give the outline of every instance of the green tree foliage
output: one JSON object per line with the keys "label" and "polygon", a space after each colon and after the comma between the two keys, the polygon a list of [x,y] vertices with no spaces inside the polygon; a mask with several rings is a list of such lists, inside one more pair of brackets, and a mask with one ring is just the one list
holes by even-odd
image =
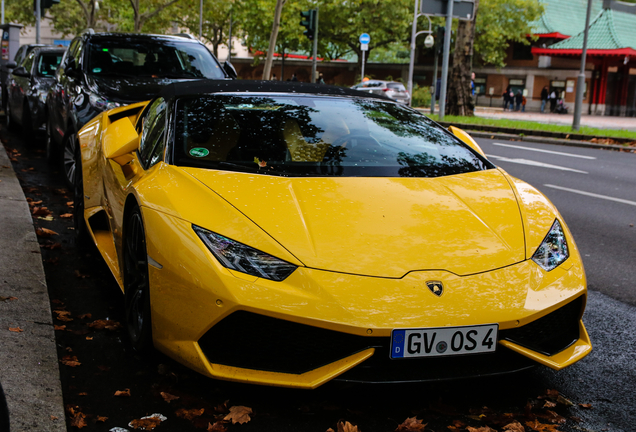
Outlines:
{"label": "green tree foliage", "polygon": [[499,67],[504,67],[507,48],[511,42],[529,43],[527,35],[532,33],[530,24],[541,16],[543,12],[543,7],[538,0],[480,0],[479,8],[476,18],[474,49],[476,54],[476,62],[486,65],[493,65]]}
{"label": "green tree foliage", "polygon": [[[226,43],[229,35],[230,16],[232,13],[233,25],[233,33],[235,33],[239,23],[237,19],[239,17],[235,10],[235,4],[240,2],[229,1],[203,0],[203,14],[202,37],[206,42],[212,44],[214,53],[217,57],[219,45]],[[200,0],[181,0],[175,7],[173,11],[173,19],[179,27],[185,29],[191,34],[199,36],[199,10]]]}

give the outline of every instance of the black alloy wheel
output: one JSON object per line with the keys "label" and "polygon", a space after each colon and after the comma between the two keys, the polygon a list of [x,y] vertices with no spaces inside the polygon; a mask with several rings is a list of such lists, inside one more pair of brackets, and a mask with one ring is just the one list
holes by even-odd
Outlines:
{"label": "black alloy wheel", "polygon": [[76,133],[70,129],[65,136],[63,144],[62,165],[62,171],[64,174],[68,186],[72,188],[75,180],[75,172],[76,168],[75,163],[75,153],[78,141]]}
{"label": "black alloy wheel", "polygon": [[128,215],[124,233],[124,271],[125,309],[127,330],[133,347],[136,351],[142,354],[146,354],[152,349],[152,339],[151,316],[147,252],[144,227],[140,208],[136,206]]}
{"label": "black alloy wheel", "polygon": [[23,106],[23,110],[21,122],[22,124],[22,135],[26,145],[29,146],[33,146],[33,141],[35,137],[35,131],[34,131],[31,119],[31,115],[28,102],[25,98]]}

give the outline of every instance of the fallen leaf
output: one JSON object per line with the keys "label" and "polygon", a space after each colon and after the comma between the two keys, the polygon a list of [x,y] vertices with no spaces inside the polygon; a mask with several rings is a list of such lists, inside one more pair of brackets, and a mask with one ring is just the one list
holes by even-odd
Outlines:
{"label": "fallen leaf", "polygon": [[182,418],[188,420],[192,420],[197,417],[201,416],[204,412],[204,409],[186,409],[182,408],[178,410],[174,413],[178,416],[176,417]]}
{"label": "fallen leaf", "polygon": [[546,410],[544,411],[546,412],[534,414],[538,417],[551,423],[557,423],[561,424],[566,422],[566,419],[555,412],[550,410]]}
{"label": "fallen leaf", "polygon": [[549,401],[545,401],[543,408],[552,408],[556,407],[557,404],[555,402]]}
{"label": "fallen leaf", "polygon": [[38,216],[48,216],[52,215],[52,212],[46,207],[33,207],[32,212],[33,215]]}
{"label": "fallen leaf", "polygon": [[62,331],[66,329],[66,325],[54,325],[54,330],[58,331]]}
{"label": "fallen leaf", "polygon": [[98,422],[102,422],[102,423],[106,421],[108,418],[109,417],[101,416],[98,415],[96,418],[97,423]]}
{"label": "fallen leaf", "polygon": [[82,279],[90,277],[90,275],[82,274],[79,270],[75,270],[75,276]]}
{"label": "fallen leaf", "polygon": [[50,419],[53,421],[58,420],[58,417],[53,415],[50,415]]}
{"label": "fallen leaf", "polygon": [[56,243],[46,240],[48,241],[44,244],[41,244],[40,247],[43,248],[51,250],[61,249],[61,245],[60,243]]}
{"label": "fallen leaf", "polygon": [[86,396],[89,394],[86,392],[82,392],[78,393],[78,396]]}
{"label": "fallen leaf", "polygon": [[9,331],[14,332],[22,332],[25,330],[23,330],[19,327],[9,327]]}
{"label": "fallen leaf", "polygon": [[110,330],[116,330],[122,327],[121,323],[118,322],[113,320],[108,319],[106,320],[97,320],[87,325],[91,328],[99,330],[103,329]]}
{"label": "fallen leaf", "polygon": [[70,318],[70,313],[69,311],[57,310],[52,311],[57,315],[56,319],[60,320],[58,321],[68,322],[73,321],[73,318]]}
{"label": "fallen leaf", "polygon": [[407,418],[404,422],[397,427],[396,432],[416,432],[423,431],[427,425],[426,423],[422,424],[423,420],[419,420],[415,417],[410,417],[412,418]]}
{"label": "fallen leaf", "polygon": [[534,431],[541,432],[558,432],[557,425],[542,424],[537,420],[535,418],[535,420],[531,422],[527,422],[524,424]]}
{"label": "fallen leaf", "polygon": [[60,359],[60,363],[70,367],[76,367],[80,365],[82,365],[81,364],[76,356],[66,355]]}
{"label": "fallen leaf", "polygon": [[74,206],[74,201],[68,201],[66,204],[67,206],[72,207]]}
{"label": "fallen leaf", "polygon": [[469,426],[465,429],[469,432],[498,432],[488,426],[484,426],[477,428],[471,427]]}
{"label": "fallen leaf", "polygon": [[509,424],[503,427],[503,431],[512,432],[525,432],[525,429],[523,425],[517,421],[512,422],[514,423],[509,423]]}
{"label": "fallen leaf", "polygon": [[114,396],[119,397],[130,397],[130,389],[126,389],[122,391],[119,391],[119,390],[114,393]]}
{"label": "fallen leaf", "polygon": [[46,238],[50,237],[54,235],[58,235],[58,233],[52,230],[45,228],[36,228],[36,235],[40,237]]}
{"label": "fallen leaf", "polygon": [[60,218],[72,218],[73,216],[73,214],[71,213],[65,213],[60,215]]}
{"label": "fallen leaf", "polygon": [[213,424],[212,423],[208,423],[208,425],[207,432],[225,432],[227,431],[227,427],[225,425],[222,421],[218,421]]}
{"label": "fallen leaf", "polygon": [[87,416],[77,409],[78,407],[67,406],[67,409],[66,409],[70,419],[70,426],[76,427],[80,429],[84,427],[88,426],[84,419]]}
{"label": "fallen leaf", "polygon": [[93,337],[88,337],[87,335],[86,340],[91,341],[93,340]]}
{"label": "fallen leaf", "polygon": [[77,317],[79,319],[90,319],[92,318],[92,314],[90,313],[84,313],[86,314],[82,314]]}
{"label": "fallen leaf", "polygon": [[248,407],[242,406],[233,406],[229,408],[229,413],[224,418],[224,420],[228,420],[232,422],[233,425],[237,423],[241,424],[249,422],[251,419],[250,414],[252,414],[252,409]]}
{"label": "fallen leaf", "polygon": [[586,404],[579,403],[578,405],[583,408],[588,409],[592,409],[592,405],[588,403]]}
{"label": "fallen leaf", "polygon": [[161,423],[161,419],[154,417],[143,417],[145,418],[132,420],[129,424],[129,426],[135,429],[140,429],[150,431],[156,428]]}
{"label": "fallen leaf", "polygon": [[353,425],[347,421],[344,422],[340,421],[337,425],[337,432],[360,432],[360,431],[357,426],[358,425]]}
{"label": "fallen leaf", "polygon": [[7,297],[0,296],[0,301],[3,301],[5,302],[17,300],[19,299],[16,297],[11,296]]}
{"label": "fallen leaf", "polygon": [[164,401],[170,403],[171,401],[179,399],[179,397],[177,396],[175,396],[166,392],[162,392],[159,394],[163,397]]}

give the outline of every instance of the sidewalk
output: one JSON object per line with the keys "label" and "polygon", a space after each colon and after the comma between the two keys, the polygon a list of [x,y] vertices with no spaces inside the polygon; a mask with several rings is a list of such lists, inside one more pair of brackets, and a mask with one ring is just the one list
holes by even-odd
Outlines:
{"label": "sidewalk", "polygon": [[54,333],[49,299],[39,247],[28,205],[4,148],[0,145],[0,363],[0,380],[8,403],[12,432],[66,432],[66,426]]}
{"label": "sidewalk", "polygon": [[[501,107],[484,107],[478,106],[475,110],[475,116],[485,118],[530,121],[547,124],[563,125],[567,125],[571,126],[573,122],[573,114],[560,114],[533,112],[514,112],[506,111],[505,113]],[[595,128],[608,129],[622,129],[630,131],[636,131],[636,117],[591,116],[589,115],[581,115],[581,125]],[[437,105],[434,112],[438,113],[439,106]],[[427,113],[431,110],[424,108],[423,111]],[[573,107],[569,109],[572,111]]]}

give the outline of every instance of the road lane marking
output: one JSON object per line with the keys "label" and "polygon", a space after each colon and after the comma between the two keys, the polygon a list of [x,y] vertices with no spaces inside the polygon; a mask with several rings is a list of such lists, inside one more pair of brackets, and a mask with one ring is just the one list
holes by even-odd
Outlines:
{"label": "road lane marking", "polygon": [[583,155],[579,155],[562,152],[546,150],[542,149],[533,148],[522,146],[513,145],[501,143],[492,143],[492,145],[521,149],[531,151],[546,153],[566,156],[584,159],[595,160],[596,157],[587,156]]}
{"label": "road lane marking", "polygon": [[493,158],[503,162],[507,162],[520,164],[540,167],[559,170],[580,173],[584,174],[588,174],[588,172],[560,166],[548,164],[536,161],[524,159],[514,158],[509,158],[500,156],[492,155],[487,155],[488,158]]}
{"label": "road lane marking", "polygon": [[554,189],[561,190],[578,194],[611,201],[617,202],[630,205],[636,206],[636,201],[632,201],[613,197],[606,196],[578,190],[558,186],[549,184],[544,184],[545,187],[553,188]]}

